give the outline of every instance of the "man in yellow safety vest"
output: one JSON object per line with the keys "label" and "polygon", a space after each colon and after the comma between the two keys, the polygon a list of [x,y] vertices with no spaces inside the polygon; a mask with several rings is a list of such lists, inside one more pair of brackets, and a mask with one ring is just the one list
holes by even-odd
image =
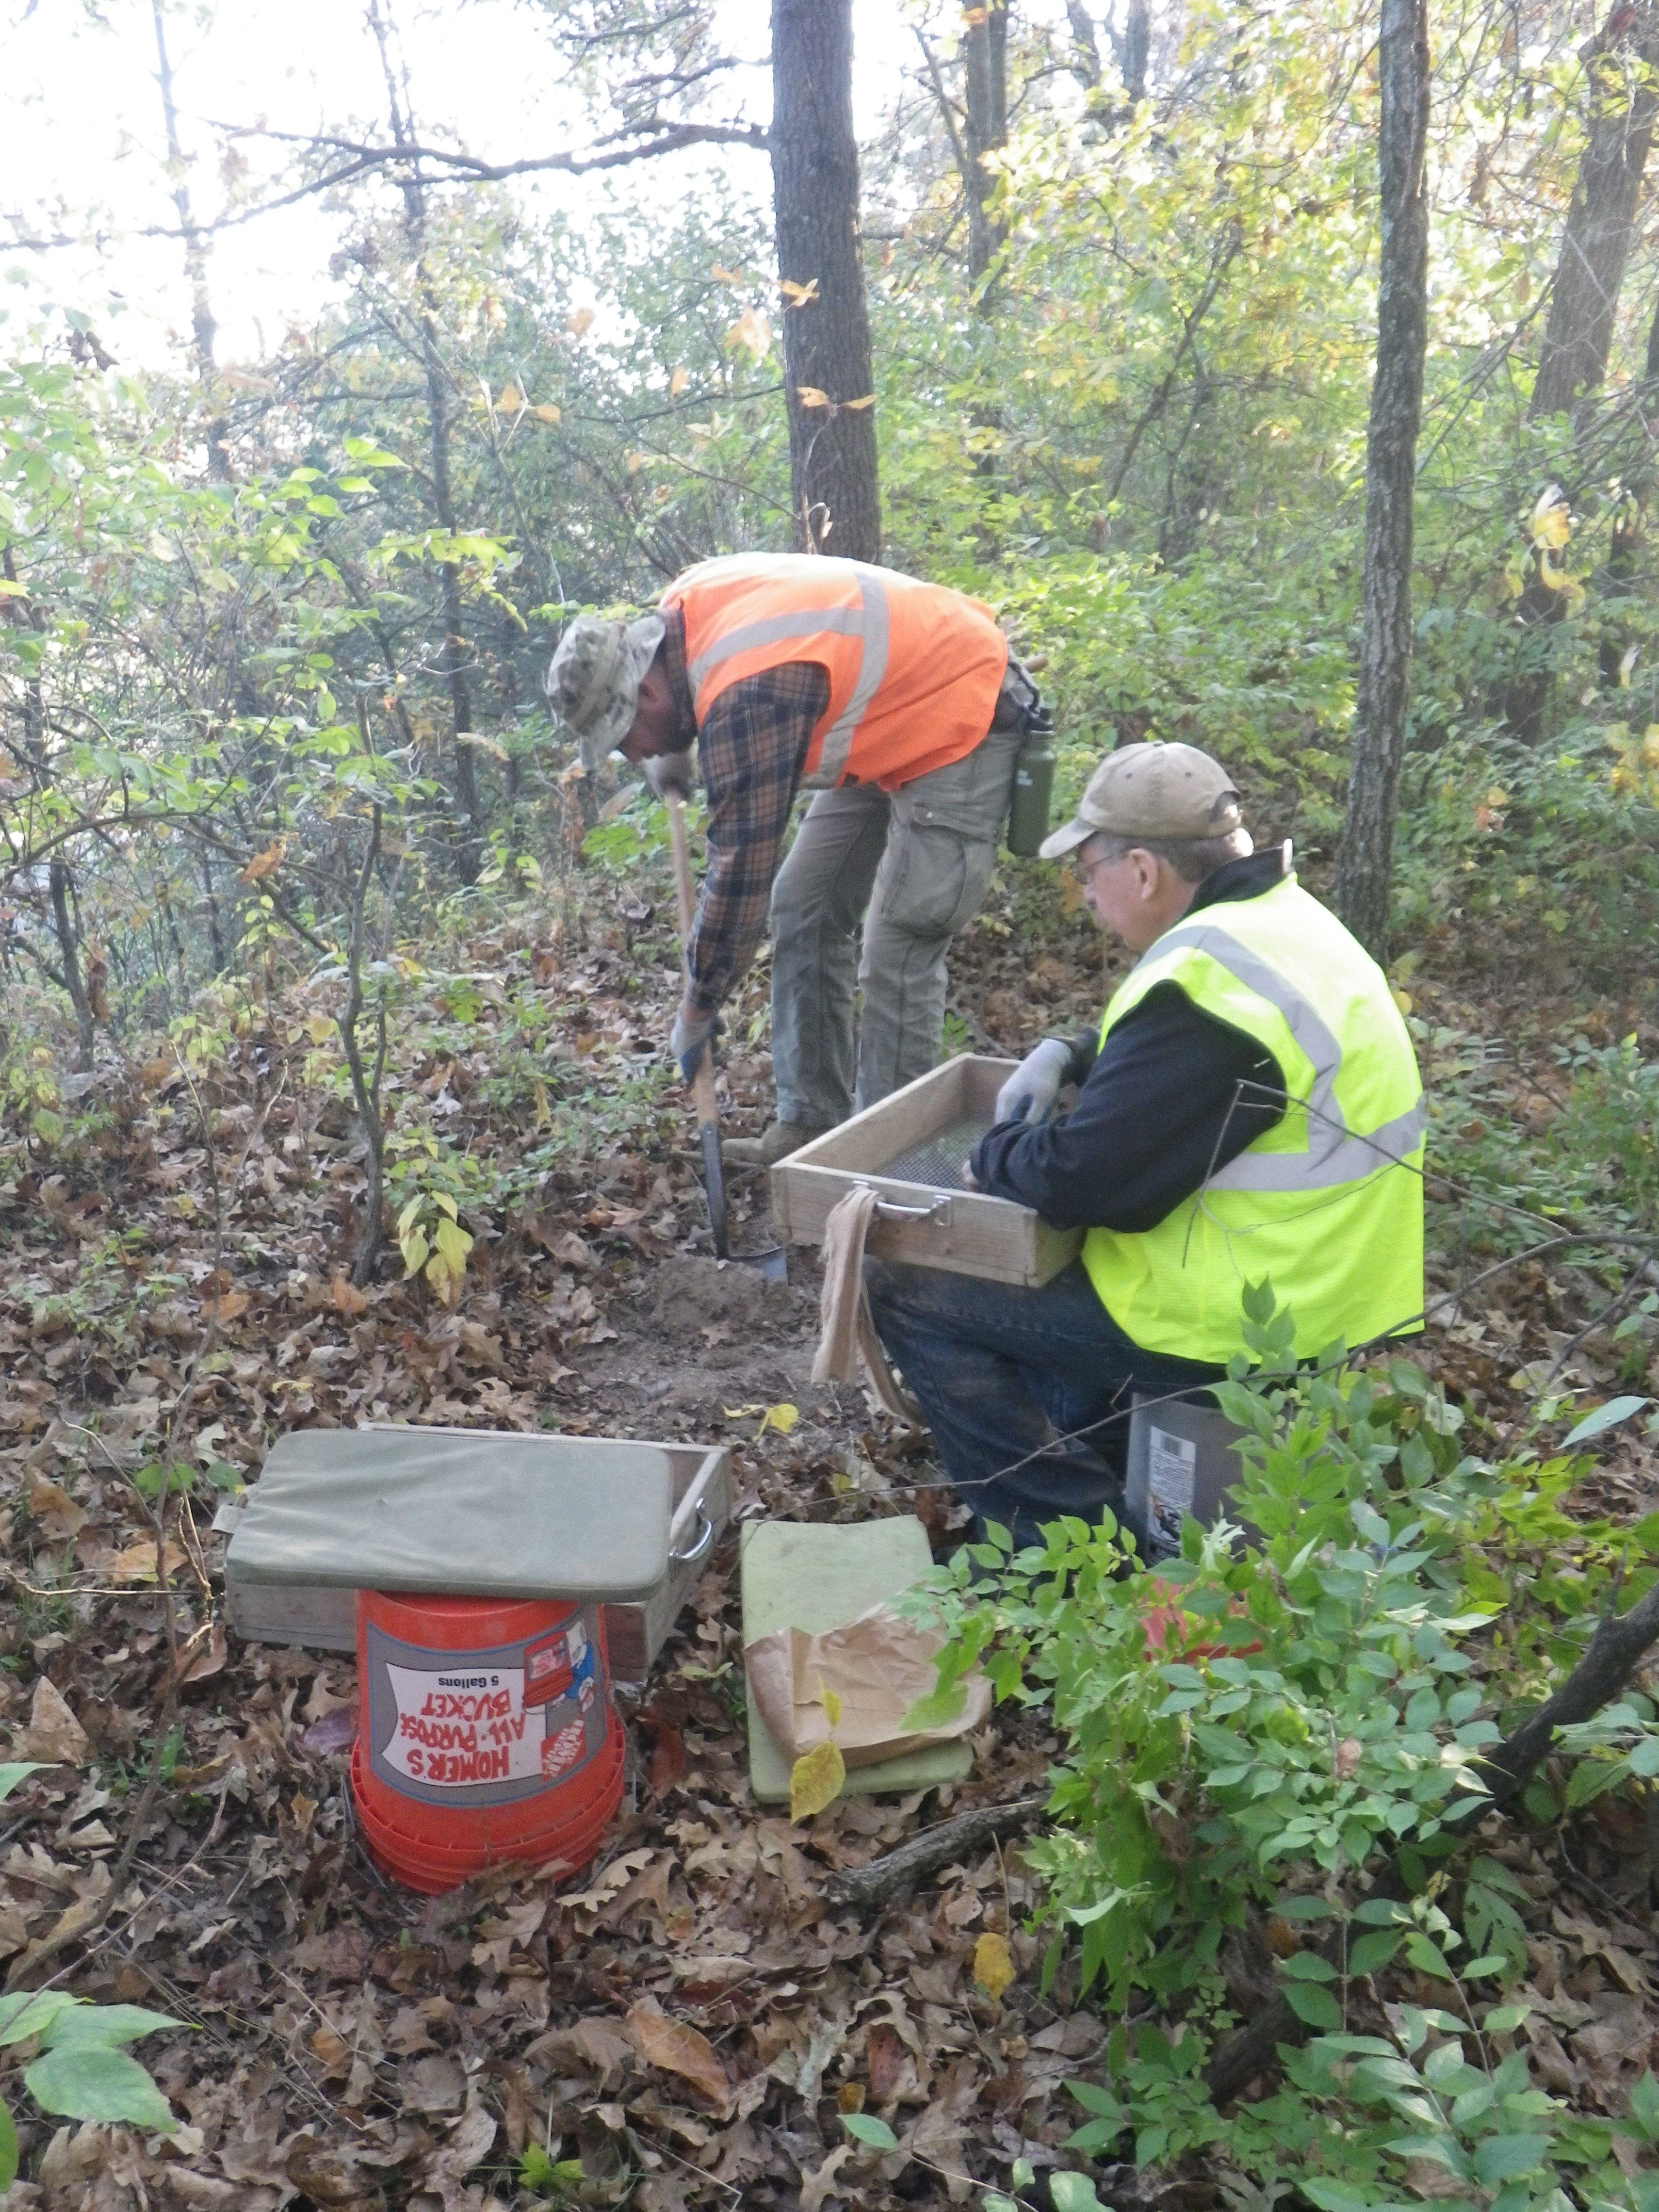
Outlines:
{"label": "man in yellow safety vest", "polygon": [[[769,926],[772,940],[772,1044],[778,1118],[763,1138],[727,1145],[728,1158],[769,1164],[936,1064],[940,1047],[949,941],[978,910],[989,881],[1020,744],[1041,709],[1037,694],[986,605],[955,591],[858,562],[819,556],[752,553],[699,563],[671,584],[657,611],[629,623],[584,616],[570,624],[549,671],[548,694],[592,771],[613,748],[642,766],[655,787],[687,788],[695,757],[708,794],[708,869],[687,956],[686,986],[670,1043],[689,1080],[713,1032],[716,1011],[738,982]],[[790,810],[801,787],[817,792],[785,860]],[[863,1000],[854,1048],[854,1000]]]}
{"label": "man in yellow safety vest", "polygon": [[[1039,1042],[1005,1086],[969,1169],[976,1187],[1086,1232],[1080,1258],[1046,1285],[1031,1291],[913,1267],[868,1262],[866,1279],[878,1333],[927,1413],[946,1473],[981,1520],[1003,1524],[1023,1546],[1058,1514],[1121,1513],[1124,1447],[1132,1393],[1189,1392],[1217,1379],[1243,1346],[1243,1290],[1266,1279],[1294,1317],[1298,1356],[1414,1327],[1423,1309],[1423,1093],[1411,1041],[1382,972],[1330,912],[1297,884],[1287,845],[1255,854],[1231,782],[1217,762],[1187,744],[1139,744],[1111,753],[1091,778],[1074,819],[1043,843],[1043,857],[1073,855],[1091,912],[1139,958],[1090,1032]],[[1063,1089],[1076,1085],[1075,1106],[1054,1117]]]}

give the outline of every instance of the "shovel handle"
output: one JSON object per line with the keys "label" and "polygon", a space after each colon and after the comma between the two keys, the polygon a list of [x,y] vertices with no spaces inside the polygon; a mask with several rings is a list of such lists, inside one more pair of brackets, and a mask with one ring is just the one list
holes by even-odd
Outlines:
{"label": "shovel handle", "polygon": [[[683,958],[689,942],[694,923],[695,904],[683,805],[679,793],[671,789],[665,794],[670,829]],[[719,1121],[712,1046],[703,1055],[691,1080],[691,1091],[700,1126],[715,1125]]]}
{"label": "shovel handle", "polygon": [[678,792],[671,788],[665,794],[675,878],[679,929],[683,951],[689,942],[693,926],[695,906],[683,801]]}

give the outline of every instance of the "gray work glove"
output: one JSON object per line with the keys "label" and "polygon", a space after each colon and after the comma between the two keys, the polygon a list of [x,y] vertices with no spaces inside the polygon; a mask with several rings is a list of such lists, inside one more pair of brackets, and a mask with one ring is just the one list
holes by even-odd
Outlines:
{"label": "gray work glove", "polygon": [[1051,1038],[1042,1041],[1024,1060],[998,1092],[994,1111],[997,1123],[1024,1120],[1034,1125],[1048,1118],[1070,1073],[1073,1048],[1068,1042]]}
{"label": "gray work glove", "polygon": [[684,799],[690,797],[695,785],[696,774],[696,757],[694,748],[684,750],[647,757],[641,764],[646,781],[658,799],[665,799],[671,790]]}
{"label": "gray work glove", "polygon": [[669,1042],[670,1052],[678,1061],[683,1079],[688,1085],[692,1081],[705,1052],[710,1049],[717,1031],[717,1017],[712,1013],[705,1013],[683,1000],[677,1012]]}

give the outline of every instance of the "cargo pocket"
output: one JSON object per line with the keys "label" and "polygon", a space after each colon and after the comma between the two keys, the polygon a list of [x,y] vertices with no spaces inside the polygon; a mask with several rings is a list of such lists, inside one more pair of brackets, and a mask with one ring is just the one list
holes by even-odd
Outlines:
{"label": "cargo pocket", "polygon": [[985,895],[995,859],[994,848],[949,827],[911,825],[907,831],[890,892],[882,901],[882,919],[886,927],[919,939],[945,939],[957,933],[976,912]]}

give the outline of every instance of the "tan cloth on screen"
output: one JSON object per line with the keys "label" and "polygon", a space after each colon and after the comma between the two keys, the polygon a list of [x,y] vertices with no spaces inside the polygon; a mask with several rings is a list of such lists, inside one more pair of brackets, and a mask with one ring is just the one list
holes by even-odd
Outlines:
{"label": "tan cloth on screen", "polygon": [[[744,1660],[748,1684],[766,1726],[787,1757],[794,1760],[825,1740],[834,1740],[848,1767],[867,1765],[961,1737],[983,1724],[991,1709],[991,1686],[976,1666],[960,1680],[945,1711],[906,1726],[912,1707],[937,1691],[936,1656],[943,1640],[942,1631],[912,1623],[883,1602],[844,1626],[813,1637],[793,1626],[779,1629],[745,1645]],[[826,1687],[840,1700],[839,1717],[832,1723],[822,1699]]]}
{"label": "tan cloth on screen", "polygon": [[862,1271],[866,1236],[878,1202],[878,1193],[868,1185],[857,1185],[836,1204],[826,1218],[823,1250],[824,1276],[821,1301],[821,1335],[812,1369],[812,1381],[856,1381],[858,1358],[861,1352],[875,1395],[884,1411],[917,1430],[927,1425],[919,1407],[894,1376],[875,1330],[864,1290]]}

